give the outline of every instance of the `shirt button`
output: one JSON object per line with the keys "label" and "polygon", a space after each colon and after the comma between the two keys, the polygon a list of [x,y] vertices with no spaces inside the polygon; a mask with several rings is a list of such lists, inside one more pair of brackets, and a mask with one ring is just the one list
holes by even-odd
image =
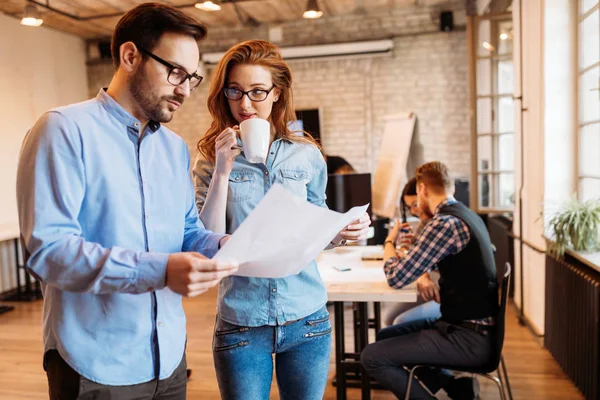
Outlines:
{"label": "shirt button", "polygon": [[239,177],[235,177],[235,180],[238,181],[239,181]]}
{"label": "shirt button", "polygon": [[273,287],[272,292],[276,292],[277,290],[278,289],[274,288]]}
{"label": "shirt button", "polygon": [[269,176],[267,175],[269,175],[269,171],[265,171],[265,175]]}
{"label": "shirt button", "polygon": [[135,128],[136,127],[139,127],[139,123],[135,122],[137,123],[134,123]]}
{"label": "shirt button", "polygon": [[162,326],[162,322],[159,321],[158,324],[159,327]]}

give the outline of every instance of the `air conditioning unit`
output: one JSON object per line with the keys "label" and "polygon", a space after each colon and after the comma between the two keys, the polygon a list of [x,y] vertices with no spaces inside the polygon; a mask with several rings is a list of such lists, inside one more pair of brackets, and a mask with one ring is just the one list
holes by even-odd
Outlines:
{"label": "air conditioning unit", "polygon": [[[282,55],[285,60],[312,59],[325,58],[352,57],[362,57],[367,56],[391,54],[394,44],[392,40],[387,39],[383,40],[343,43],[319,45],[305,46],[287,47],[281,48]],[[208,53],[202,55],[202,59],[203,63],[211,65],[217,64],[224,54],[224,52]]]}

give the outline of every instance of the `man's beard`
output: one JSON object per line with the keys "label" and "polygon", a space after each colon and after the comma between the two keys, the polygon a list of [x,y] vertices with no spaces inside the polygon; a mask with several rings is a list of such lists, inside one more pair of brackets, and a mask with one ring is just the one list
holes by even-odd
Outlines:
{"label": "man's beard", "polygon": [[425,198],[421,196],[418,196],[418,204],[420,209],[423,214],[427,219],[431,219],[433,217],[433,213],[429,206],[425,200]]}
{"label": "man's beard", "polygon": [[421,205],[421,210],[423,214],[426,218],[426,219],[430,219],[434,216],[433,214],[427,205],[423,205],[422,207]]}
{"label": "man's beard", "polygon": [[181,106],[184,100],[183,97],[177,96],[165,96],[157,100],[148,81],[148,80],[143,71],[138,70],[129,82],[129,90],[133,98],[137,103],[140,110],[148,120],[150,120],[162,123],[166,123],[171,121],[174,113],[169,110],[161,104],[163,101],[172,100],[178,102]]}

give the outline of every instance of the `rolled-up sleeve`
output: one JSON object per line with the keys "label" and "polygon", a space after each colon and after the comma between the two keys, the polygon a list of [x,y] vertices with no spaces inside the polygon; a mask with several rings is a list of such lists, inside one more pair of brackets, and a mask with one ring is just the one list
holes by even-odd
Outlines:
{"label": "rolled-up sleeve", "polygon": [[314,146],[310,147],[314,149],[312,158],[313,175],[307,185],[307,200],[311,203],[324,208],[328,208],[326,204],[326,189],[328,176],[327,171],[327,166],[324,158],[320,151]]}

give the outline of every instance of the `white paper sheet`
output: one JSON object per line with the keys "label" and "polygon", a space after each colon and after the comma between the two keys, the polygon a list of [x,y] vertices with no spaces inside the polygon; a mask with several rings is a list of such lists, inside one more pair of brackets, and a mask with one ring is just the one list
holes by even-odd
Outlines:
{"label": "white paper sheet", "polygon": [[214,257],[217,260],[238,262],[240,267],[236,275],[242,276],[266,278],[279,278],[299,273],[303,269],[317,256],[345,226],[360,218],[368,208],[368,204],[360,207],[355,207],[343,214],[316,206],[291,193],[278,184],[275,184]]}

